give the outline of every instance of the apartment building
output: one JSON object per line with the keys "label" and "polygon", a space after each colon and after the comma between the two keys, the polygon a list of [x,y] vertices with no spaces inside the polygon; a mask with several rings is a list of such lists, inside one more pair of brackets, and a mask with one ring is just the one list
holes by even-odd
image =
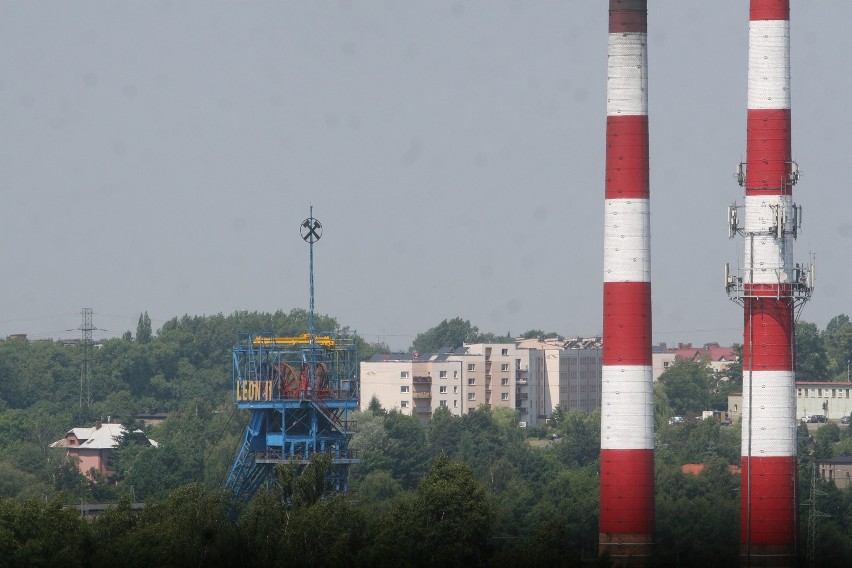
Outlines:
{"label": "apartment building", "polygon": [[518,410],[522,417],[529,414],[529,408],[525,401],[529,399],[528,382],[519,384],[518,380],[529,364],[529,350],[518,349],[515,344],[474,344],[466,345],[457,351],[456,356],[463,360],[465,396],[465,406],[467,413],[475,410],[479,405],[484,404],[489,407],[504,407]]}
{"label": "apartment building", "polygon": [[397,410],[404,414],[414,416],[422,423],[428,423],[434,410],[441,406],[447,407],[453,415],[459,415],[463,412],[462,395],[462,363],[459,359],[449,360],[446,353],[437,354],[422,358],[418,354],[402,353],[378,354],[369,361],[360,364],[361,386],[360,410],[365,410],[374,396],[378,399],[384,408]]}
{"label": "apartment building", "polygon": [[601,354],[597,337],[597,348],[571,340],[520,340],[515,343],[465,345],[457,349],[430,355],[406,354],[387,354],[374,356],[370,361],[361,363],[361,408],[365,409],[374,395],[386,409],[396,409],[405,414],[416,416],[423,423],[428,422],[437,406],[445,406],[455,415],[472,411],[483,405],[490,408],[506,407],[517,411],[519,423],[523,426],[543,425],[559,403],[566,409],[593,410],[600,406]]}
{"label": "apartment building", "polygon": [[559,353],[559,405],[566,410],[579,410],[589,412],[601,406],[602,364],[602,351],[600,347],[582,349],[565,349]]}

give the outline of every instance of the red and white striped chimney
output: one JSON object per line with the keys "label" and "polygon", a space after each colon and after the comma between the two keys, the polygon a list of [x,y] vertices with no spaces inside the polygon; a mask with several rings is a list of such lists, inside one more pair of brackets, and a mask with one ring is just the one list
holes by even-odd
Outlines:
{"label": "red and white striped chimney", "polygon": [[792,201],[792,188],[796,181],[797,171],[791,155],[789,0],[750,0],[748,71],[747,156],[744,175],[745,195],[744,223],[740,231],[744,238],[744,264],[738,289],[744,312],[742,460],[740,548],[741,566],[796,566],[796,412],[794,362],[794,307],[803,290],[809,294],[809,288],[801,286],[802,272],[793,263],[793,243],[799,224],[798,211]]}
{"label": "red and white striped chimney", "polygon": [[647,0],[610,0],[609,14],[604,245],[604,292],[599,550],[608,554],[617,565],[643,565],[648,563],[652,549],[654,524],[653,400],[651,346],[650,224],[649,197],[647,34]]}

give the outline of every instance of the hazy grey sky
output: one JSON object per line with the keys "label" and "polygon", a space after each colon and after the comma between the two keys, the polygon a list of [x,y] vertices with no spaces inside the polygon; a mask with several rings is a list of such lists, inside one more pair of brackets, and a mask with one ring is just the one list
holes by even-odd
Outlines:
{"label": "hazy grey sky", "polygon": [[[490,1],[65,1],[1,0],[0,19],[0,336],[26,332],[32,337],[78,337],[81,307],[93,307],[98,338],[134,330],[139,313],[147,310],[156,328],[173,316],[308,308],[308,249],[298,232],[311,204],[325,231],[315,250],[316,308],[372,340],[407,348],[415,334],[458,315],[486,331],[519,333],[535,327],[568,335],[601,333],[607,2],[584,0]],[[738,259],[742,239],[727,240],[726,206],[744,197],[732,174],[745,153],[748,1],[686,2],[672,0],[649,2],[649,47],[654,341],[742,341],[742,314],[723,289],[723,265]],[[801,317],[822,327],[833,315],[852,312],[852,199],[847,172],[852,144],[851,1],[792,2],[793,150],[803,175],[793,197],[804,209],[803,233],[796,242],[796,261],[817,252],[817,290]]]}

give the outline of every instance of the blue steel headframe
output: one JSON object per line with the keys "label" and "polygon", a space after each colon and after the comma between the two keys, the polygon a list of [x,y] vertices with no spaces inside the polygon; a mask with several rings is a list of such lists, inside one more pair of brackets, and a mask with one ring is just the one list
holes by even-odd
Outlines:
{"label": "blue steel headframe", "polygon": [[241,332],[232,353],[234,402],[239,409],[251,409],[253,414],[226,482],[237,502],[246,502],[265,483],[269,484],[273,468],[278,465],[289,464],[302,468],[316,453],[329,456],[331,467],[325,477],[325,491],[342,492],[348,489],[349,466],[359,461],[348,445],[355,426],[348,413],[357,409],[360,386],[356,336],[339,333],[317,334],[315,327],[313,261],[313,245],[322,235],[322,224],[313,218],[311,205],[310,215],[302,224],[300,230],[303,239],[309,243],[310,277],[310,305],[308,333],[297,336],[277,336],[271,332]]}
{"label": "blue steel headframe", "polygon": [[356,337],[342,334],[322,334],[316,337],[307,336],[279,337],[270,332],[240,333],[239,341],[233,350],[233,397],[239,409],[252,409],[252,417],[226,483],[237,502],[247,502],[264,483],[268,484],[275,478],[271,474],[277,464],[305,465],[313,454],[321,453],[330,456],[332,467],[326,477],[326,492],[340,492],[348,490],[349,465],[359,461],[348,445],[355,426],[348,414],[357,409],[359,385],[357,343]]}
{"label": "blue steel headframe", "polygon": [[271,332],[241,332],[237,343],[232,352],[232,374],[234,402],[242,408],[255,408],[256,403],[290,399],[309,399],[315,396],[323,400],[357,400],[360,386],[356,336],[333,333],[322,334],[316,337],[296,336],[277,336]]}

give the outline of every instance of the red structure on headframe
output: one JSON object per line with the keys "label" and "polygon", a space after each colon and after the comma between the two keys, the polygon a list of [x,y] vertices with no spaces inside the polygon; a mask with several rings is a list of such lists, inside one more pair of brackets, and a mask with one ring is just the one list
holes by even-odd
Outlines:
{"label": "red structure on headframe", "polygon": [[729,235],[741,234],[744,238],[743,264],[735,276],[726,267],[726,286],[731,297],[744,307],[742,462],[740,543],[740,562],[742,566],[796,566],[796,411],[794,361],[794,324],[797,307],[809,299],[813,288],[813,266],[804,267],[793,263],[793,241],[800,231],[801,209],[792,202],[792,189],[798,179],[798,167],[792,159],[791,145],[789,0],[750,0],[748,71],[747,160],[738,170],[738,180],[745,188],[744,224],[740,227],[736,205],[729,208]]}
{"label": "red structure on headframe", "polygon": [[610,0],[609,14],[604,245],[604,286],[599,547],[618,565],[642,566],[649,563],[652,548],[654,527],[653,403],[651,344],[650,240],[647,69],[647,2],[643,0]]}

